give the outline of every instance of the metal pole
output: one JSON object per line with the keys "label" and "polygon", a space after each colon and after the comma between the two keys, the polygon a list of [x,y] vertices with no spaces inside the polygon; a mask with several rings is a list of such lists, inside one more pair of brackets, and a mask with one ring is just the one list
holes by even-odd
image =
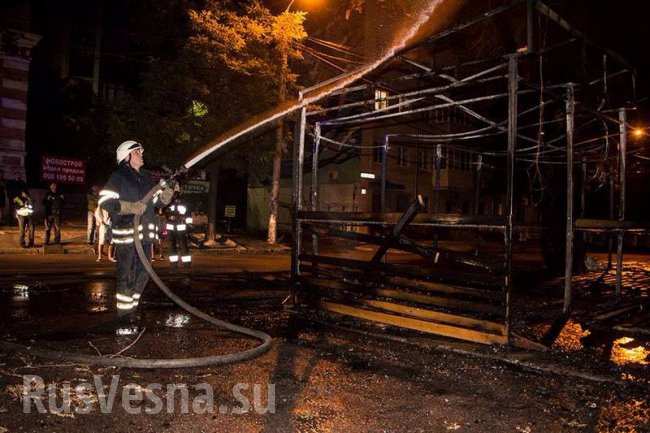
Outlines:
{"label": "metal pole", "polygon": [[418,198],[417,197],[419,192],[418,184],[419,180],[420,156],[420,148],[419,144],[416,144],[416,156],[415,160],[416,162],[416,166],[414,184],[414,197]]}
{"label": "metal pole", "polygon": [[[624,221],[626,212],[626,160],[627,138],[627,114],[625,108],[619,109],[619,130],[620,134],[619,145],[619,182],[620,186],[619,209],[619,221]],[[616,297],[620,298],[622,290],[622,276],[624,231],[620,230],[618,234],[617,257],[616,280]]]}
{"label": "metal pole", "polygon": [[586,214],[586,194],[587,172],[587,167],[586,158],[583,156],[581,160],[581,194],[580,199],[581,203],[580,214],[580,218],[584,218]]}
{"label": "metal pole", "polygon": [[441,179],[442,159],[443,155],[442,150],[442,145],[438,143],[436,147],[435,164],[434,196],[435,202],[434,213],[440,212],[440,197]]}
{"label": "metal pole", "polygon": [[[318,176],[319,168],[319,158],[321,135],[320,123],[316,123],[314,129],[314,138],[312,162],[312,180],[311,189],[312,193],[311,200],[311,211],[319,211],[319,180]],[[315,256],[319,256],[319,235],[313,231],[312,236],[312,251]],[[318,267],[316,263],[314,263],[314,268]]]}
{"label": "metal pole", "polygon": [[570,311],[572,300],[572,284],[573,258],[574,222],[573,207],[574,199],[573,158],[574,127],[575,103],[575,98],[573,85],[569,84],[567,89],[566,112],[566,129],[567,133],[566,152],[567,164],[566,213],[566,229],[565,262],[564,301],[563,311],[567,315]]}
{"label": "metal pole", "polygon": [[[304,153],[306,126],[306,107],[303,107],[299,112],[296,128],[293,157],[294,162],[293,167],[293,178],[294,182],[293,199],[293,244],[291,268],[292,279],[295,281],[300,274],[300,266],[299,257],[301,253],[302,241],[302,225],[298,215],[302,208],[303,180]],[[303,100],[303,96],[301,92],[299,100]]]}
{"label": "metal pole", "polygon": [[[609,219],[612,220],[614,219],[614,193],[615,195],[614,186],[614,177],[613,168],[611,168],[609,175]],[[613,239],[611,231],[608,235],[608,260],[607,271],[609,272],[612,268]]]}
{"label": "metal pole", "polygon": [[512,276],[512,249],[513,227],[514,205],[514,178],[515,154],[517,138],[518,120],[518,89],[519,85],[518,56],[510,56],[509,61],[508,110],[508,138],[507,161],[507,184],[506,207],[507,217],[506,224],[506,228],[504,232],[505,250],[505,267],[506,271],[505,276],[505,313],[506,335],[510,338],[511,306]]}
{"label": "metal pole", "polygon": [[318,168],[319,160],[319,156],[321,136],[321,131],[320,124],[316,123],[314,127],[314,139],[312,161],[312,172],[311,195],[311,211],[317,211],[319,206],[319,181],[318,176],[319,166]]}
{"label": "metal pole", "polygon": [[386,214],[387,206],[386,188],[387,180],[388,153],[389,145],[389,136],[387,135],[384,139],[384,145],[382,151],[382,158],[381,181],[381,212]]}

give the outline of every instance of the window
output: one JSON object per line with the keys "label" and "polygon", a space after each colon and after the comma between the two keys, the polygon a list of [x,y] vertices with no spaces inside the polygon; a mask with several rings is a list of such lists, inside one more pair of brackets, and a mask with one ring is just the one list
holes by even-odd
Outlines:
{"label": "window", "polygon": [[381,89],[376,89],[375,92],[375,110],[379,110],[384,109],[388,107],[388,99],[389,95],[388,91]]}
{"label": "window", "polygon": [[402,167],[407,167],[407,150],[405,146],[401,145],[399,146],[398,147],[398,165]]}

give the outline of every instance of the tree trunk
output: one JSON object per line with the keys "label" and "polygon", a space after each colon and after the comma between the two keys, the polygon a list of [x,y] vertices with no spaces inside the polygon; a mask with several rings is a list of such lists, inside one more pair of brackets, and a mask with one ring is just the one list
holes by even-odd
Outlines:
{"label": "tree trunk", "polygon": [[[284,124],[281,119],[276,131],[276,143],[273,161],[273,170],[272,185],[269,209],[268,234],[267,241],[270,245],[277,243],[277,230],[280,189],[281,165],[285,146],[284,139]],[[288,47],[284,48],[280,47],[281,57],[281,66],[279,82],[278,99],[278,103],[282,104],[286,100],[288,68]]]}

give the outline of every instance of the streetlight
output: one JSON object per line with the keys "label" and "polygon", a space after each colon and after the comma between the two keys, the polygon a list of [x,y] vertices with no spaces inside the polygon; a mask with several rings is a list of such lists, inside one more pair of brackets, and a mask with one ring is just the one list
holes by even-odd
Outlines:
{"label": "streetlight", "polygon": [[637,127],[632,130],[632,132],[633,136],[638,139],[639,139],[645,136],[646,134],[645,129],[643,128]]}
{"label": "streetlight", "polygon": [[[310,6],[315,6],[315,4],[320,2],[322,0],[302,0],[302,3],[307,5]],[[285,11],[285,12],[289,12],[291,10],[290,9],[295,2],[295,0],[291,0],[288,5]]]}

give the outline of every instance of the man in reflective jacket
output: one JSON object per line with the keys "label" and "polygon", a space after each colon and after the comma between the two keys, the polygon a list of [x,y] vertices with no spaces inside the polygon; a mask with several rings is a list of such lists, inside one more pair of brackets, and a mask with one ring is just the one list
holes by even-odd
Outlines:
{"label": "man in reflective jacket", "polygon": [[[154,206],[164,206],[172,200],[173,189],[165,188],[157,193],[148,205],[139,202],[155,184],[146,171],[141,168],[144,164],[143,154],[144,150],[141,144],[132,140],[123,142],[117,149],[116,156],[118,167],[99,194],[98,204],[110,214],[111,222],[112,239],[115,246],[117,263],[116,304],[119,315],[124,315],[133,311],[138,305],[142,293],[148,281],[149,277],[137,254],[134,243],[135,235],[142,241],[144,252],[148,256],[151,250],[150,245],[155,238],[155,229]],[[137,229],[133,227],[134,215],[141,215],[141,223]]]}
{"label": "man in reflective jacket", "polygon": [[27,190],[25,189],[21,191],[20,195],[14,198],[14,204],[19,225],[19,244],[22,248],[33,247],[34,243],[34,230],[33,215],[34,211],[32,199]]}
{"label": "man in reflective jacket", "polygon": [[167,217],[166,229],[168,234],[169,250],[169,260],[173,269],[178,266],[179,260],[186,268],[190,267],[192,258],[189,251],[188,238],[189,228],[193,221],[187,207],[179,196],[179,192],[177,192],[174,199],[171,204],[167,209]]}

